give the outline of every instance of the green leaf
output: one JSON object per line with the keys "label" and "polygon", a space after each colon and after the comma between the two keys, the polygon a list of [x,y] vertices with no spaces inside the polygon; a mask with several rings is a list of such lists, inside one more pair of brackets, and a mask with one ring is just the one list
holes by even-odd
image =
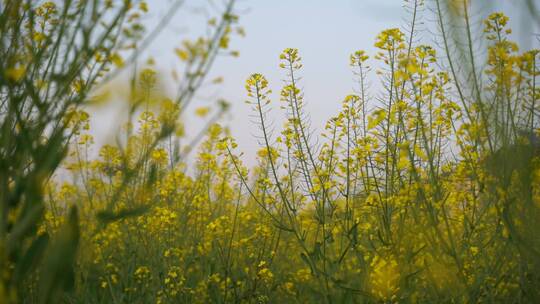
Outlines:
{"label": "green leaf", "polygon": [[42,217],[44,206],[41,204],[36,203],[24,212],[20,219],[16,222],[8,238],[7,243],[7,250],[10,254],[17,249],[24,237],[29,234],[32,230],[36,228],[38,222]]}
{"label": "green leaf", "polygon": [[40,278],[39,293],[40,303],[59,303],[59,299],[63,292],[68,291],[74,286],[74,267],[79,240],[80,237],[79,226],[78,212],[76,207],[72,207],[66,222],[61,228],[53,242],[47,251]]}
{"label": "green leaf", "polygon": [[99,221],[103,224],[107,224],[124,219],[130,217],[142,215],[150,209],[150,205],[144,205],[138,207],[121,209],[117,211],[106,211],[108,210],[99,211],[96,216]]}
{"label": "green leaf", "polygon": [[15,283],[20,284],[29,272],[29,271],[37,268],[49,243],[49,234],[43,234],[33,241],[32,245],[28,249],[20,260],[17,262],[14,274],[14,279]]}
{"label": "green leaf", "polygon": [[107,224],[116,221],[126,218],[141,215],[145,213],[150,209],[148,205],[143,206],[126,209],[122,209],[118,211],[114,212],[110,211],[106,211],[106,210],[98,212],[96,216],[98,220],[102,222],[103,224]]}

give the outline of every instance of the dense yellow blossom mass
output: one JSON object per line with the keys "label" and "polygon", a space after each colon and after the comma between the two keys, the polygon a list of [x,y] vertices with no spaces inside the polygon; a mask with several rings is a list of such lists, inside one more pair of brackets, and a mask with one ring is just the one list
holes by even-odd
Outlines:
{"label": "dense yellow blossom mass", "polygon": [[[55,258],[40,271],[19,279],[22,265],[33,266],[32,253],[51,238],[53,246],[65,248],[62,257],[73,257],[72,268],[60,268],[74,284],[62,297],[64,302],[113,303],[533,303],[540,298],[540,244],[537,232],[540,227],[539,85],[539,50],[522,51],[512,39],[506,15],[494,12],[483,22],[486,50],[484,67],[478,76],[476,57],[461,66],[441,49],[417,42],[412,35],[397,28],[382,31],[375,39],[376,53],[371,57],[362,49],[348,57],[357,87],[341,100],[341,109],[329,119],[320,135],[311,128],[302,81],[303,63],[299,49],[287,48],[277,57],[284,79],[275,103],[269,79],[257,72],[245,81],[246,103],[252,108],[260,149],[256,151],[257,165],[247,169],[228,129],[211,118],[191,163],[185,159],[194,147],[184,144],[186,130],[179,117],[199,78],[193,78],[178,99],[155,93],[159,74],[148,66],[135,76],[129,100],[133,110],[116,143],[97,147],[92,136],[89,114],[80,107],[66,107],[62,120],[71,139],[58,163],[66,176],[62,179],[39,172],[36,178],[44,181],[42,219],[35,229],[35,239],[23,241],[19,247],[32,248],[19,265],[6,258],[0,285],[0,298],[15,302],[20,298],[29,303],[43,296],[38,277],[61,263]],[[212,53],[230,48],[230,28],[211,18],[207,25],[221,32],[215,40],[203,38],[183,42],[174,52],[189,67],[206,64]],[[37,44],[46,43],[48,28],[58,15],[54,2],[45,2],[34,14],[45,27],[33,35]],[[23,60],[13,59],[0,77],[11,86],[20,85],[30,77]],[[120,68],[128,64],[117,52],[96,52],[91,58]],[[378,96],[371,93],[367,78],[373,63],[383,89]],[[273,125],[270,114],[277,104],[287,118],[281,130]],[[27,205],[9,209],[4,221],[16,224]],[[462,10],[468,1],[449,1],[456,18],[469,18]],[[65,89],[80,95],[88,84],[77,78]],[[196,107],[194,114],[203,119],[216,114],[212,107]],[[28,232],[18,224],[5,239]],[[138,2],[138,14],[150,10],[145,2]],[[19,132],[28,126],[16,125],[8,132]],[[11,179],[7,188],[22,192]],[[235,15],[224,14],[224,20],[235,20]],[[465,82],[459,72],[470,71]],[[187,76],[205,72],[202,67]],[[76,250],[64,244],[77,243]],[[99,149],[95,158],[90,149]],[[450,40],[443,31],[444,43]],[[110,0],[106,6],[119,5]]]}

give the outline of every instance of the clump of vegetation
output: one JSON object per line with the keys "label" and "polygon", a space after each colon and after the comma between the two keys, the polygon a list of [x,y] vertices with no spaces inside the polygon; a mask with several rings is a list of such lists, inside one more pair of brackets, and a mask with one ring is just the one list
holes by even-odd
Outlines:
{"label": "clump of vegetation", "polygon": [[[202,83],[219,51],[227,49],[237,16],[233,14],[234,1],[225,2],[216,16],[208,20],[208,36],[185,42],[175,51],[185,65],[177,96],[172,99],[149,100],[161,94],[150,94],[156,83],[156,72],[148,68],[133,74],[129,96],[129,120],[151,102],[159,103],[163,111],[158,130],[156,117],[146,111],[141,114],[144,131],[140,141],[131,138],[131,128],[127,127],[128,143],[120,141],[118,147],[104,147],[102,155],[115,162],[112,167],[104,168],[103,182],[116,185],[107,190],[107,201],[94,202],[93,192],[84,185],[97,181],[86,177],[84,163],[89,161],[88,147],[93,143],[86,106],[107,100],[108,87],[112,79],[137,61],[138,54],[146,48],[185,1],[175,1],[157,27],[147,35],[141,18],[149,10],[146,1],[74,1],[30,1],[8,0],[0,4],[0,52],[3,58],[0,68],[0,276],[0,298],[3,302],[57,303],[60,299],[79,299],[79,286],[94,286],[82,277],[80,270],[81,252],[86,252],[85,233],[97,234],[113,221],[143,213],[150,205],[147,199],[128,204],[122,199],[129,184],[143,182],[146,187],[152,187],[156,181],[156,167],[148,161],[160,157],[156,147],[163,141],[181,133],[180,116]],[[54,174],[63,168],[78,172],[72,186],[66,185],[55,188]],[[68,196],[69,191],[88,190],[85,197]],[[171,155],[171,165],[179,158],[178,153]],[[228,106],[221,102],[220,114]],[[91,226],[84,226],[85,221],[92,222]],[[71,296],[65,296],[65,291],[71,291]],[[78,160],[73,166],[72,159]]]}
{"label": "clump of vegetation", "polygon": [[[8,302],[219,303],[281,303],[298,302],[359,303],[474,302],[533,303],[540,300],[540,244],[535,233],[540,227],[539,89],[537,85],[539,50],[520,51],[512,39],[506,15],[493,12],[482,24],[487,50],[485,57],[475,54],[468,1],[436,1],[432,3],[441,49],[437,49],[416,39],[420,15],[425,12],[422,1],[410,1],[411,20],[406,32],[396,28],[384,30],[376,37],[374,61],[383,92],[369,92],[367,84],[372,60],[362,49],[350,55],[350,64],[357,86],[317,139],[310,126],[301,85],[302,61],[299,50],[287,47],[279,56],[284,81],[279,102],[288,119],[279,133],[273,132],[269,115],[273,103],[271,85],[262,74],[252,74],[246,81],[247,104],[254,108],[261,144],[255,168],[246,168],[227,129],[216,123],[226,107],[224,103],[193,142],[183,149],[178,141],[185,137],[181,117],[219,51],[228,48],[229,35],[236,31],[232,3],[228,1],[218,19],[209,20],[212,36],[185,43],[176,52],[186,68],[177,97],[155,94],[157,73],[150,67],[133,74],[128,122],[119,144],[101,146],[98,157],[89,157],[93,141],[88,115],[81,107],[98,98],[92,91],[112,73],[111,65],[123,68],[120,49],[132,47],[141,26],[127,22],[147,9],[145,3],[114,5],[110,2],[67,2],[60,7],[49,1],[38,6],[11,1],[2,7],[2,72],[0,76],[1,109],[0,176],[2,210],[0,228],[2,274],[0,297]],[[187,163],[184,156],[203,135],[194,164]],[[61,168],[70,173],[67,179],[50,178]],[[101,17],[107,30],[91,31]],[[206,116],[210,109],[198,108],[197,115]],[[102,17],[100,8],[110,9]]]}

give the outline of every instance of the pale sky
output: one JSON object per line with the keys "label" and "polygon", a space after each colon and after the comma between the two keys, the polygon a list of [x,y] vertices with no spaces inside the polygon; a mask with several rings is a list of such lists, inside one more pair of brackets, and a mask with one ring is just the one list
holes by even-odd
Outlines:
{"label": "pale sky", "polygon": [[[341,102],[346,95],[353,93],[353,76],[349,67],[349,55],[356,50],[363,49],[372,57],[376,53],[373,45],[376,35],[384,29],[405,26],[408,16],[400,0],[239,0],[237,5],[241,25],[245,28],[246,37],[233,37],[231,48],[240,52],[240,58],[218,57],[209,79],[219,75],[225,78],[221,85],[203,89],[194,103],[194,107],[210,104],[218,98],[224,98],[232,104],[230,112],[221,123],[230,127],[239,145],[239,150],[245,152],[245,160],[252,165],[254,156],[259,147],[257,140],[253,135],[258,134],[257,127],[250,122],[250,107],[244,103],[246,96],[244,85],[248,76],[253,73],[261,73],[266,76],[273,91],[273,111],[270,116],[276,126],[276,133],[280,130],[283,113],[280,109],[279,93],[285,73],[279,68],[279,55],[283,49],[289,47],[298,48],[304,63],[301,86],[304,90],[307,107],[316,135],[322,130],[326,120],[338,112]],[[154,42],[147,52],[156,59],[158,67],[167,73],[179,63],[172,50],[181,44],[183,39],[200,35],[204,29],[205,18],[197,13],[206,1],[187,1],[186,5]],[[114,129],[111,125],[118,121],[118,109],[100,109],[93,121],[98,134],[108,134]],[[510,16],[514,32],[520,32],[520,11],[516,9],[518,1],[500,0],[478,0],[479,5],[494,4]],[[159,0],[148,0],[150,11],[147,22],[150,26],[162,17],[171,1]],[[427,9],[423,14],[424,25],[420,27],[429,44],[431,34],[427,31],[435,28],[433,15]],[[187,118],[187,132],[197,132],[200,121]],[[520,38],[522,45],[528,48],[527,44],[538,46],[538,40]],[[373,95],[377,94],[377,76],[371,72]],[[538,26],[532,28],[528,26],[525,31],[538,33]],[[492,6],[488,11],[497,10]]]}

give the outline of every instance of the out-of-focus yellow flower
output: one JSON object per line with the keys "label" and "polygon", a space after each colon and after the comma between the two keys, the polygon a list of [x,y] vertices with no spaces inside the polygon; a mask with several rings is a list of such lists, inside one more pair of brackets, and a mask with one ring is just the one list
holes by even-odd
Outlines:
{"label": "out-of-focus yellow flower", "polygon": [[200,117],[206,117],[210,111],[212,109],[208,106],[204,106],[206,107],[200,107],[195,110],[195,114]]}

